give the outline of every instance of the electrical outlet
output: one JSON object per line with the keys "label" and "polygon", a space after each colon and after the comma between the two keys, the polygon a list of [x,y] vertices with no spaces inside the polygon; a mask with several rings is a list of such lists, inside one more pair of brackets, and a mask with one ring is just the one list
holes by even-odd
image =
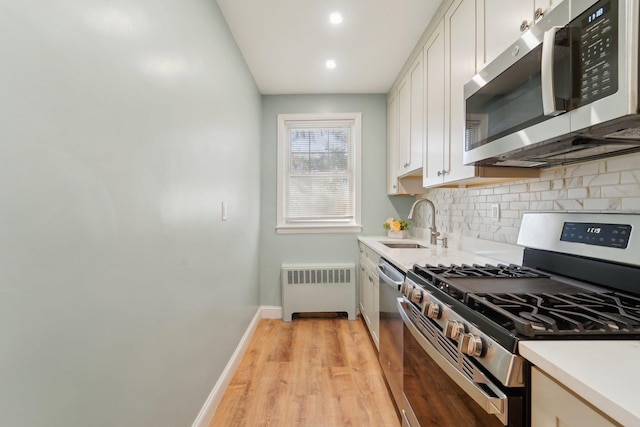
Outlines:
{"label": "electrical outlet", "polygon": [[500,217],[500,209],[499,204],[492,204],[491,207],[491,217],[494,222],[495,222],[499,221]]}

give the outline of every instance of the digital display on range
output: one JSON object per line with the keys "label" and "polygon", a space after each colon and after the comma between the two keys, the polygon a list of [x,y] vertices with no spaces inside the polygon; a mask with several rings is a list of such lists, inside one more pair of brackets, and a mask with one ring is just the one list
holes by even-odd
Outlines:
{"label": "digital display on range", "polygon": [[591,245],[625,249],[627,248],[632,228],[632,225],[620,224],[580,223],[569,222],[565,222],[560,239],[562,241],[580,243]]}

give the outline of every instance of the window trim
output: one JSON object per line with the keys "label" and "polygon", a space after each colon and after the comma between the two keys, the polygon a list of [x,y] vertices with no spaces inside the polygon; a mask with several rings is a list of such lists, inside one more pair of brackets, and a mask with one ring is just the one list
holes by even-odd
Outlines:
{"label": "window trim", "polygon": [[[362,136],[362,113],[310,113],[308,114],[278,114],[277,120],[277,217],[276,230],[278,234],[319,233],[357,233],[362,230],[361,217],[361,177],[362,169],[361,164]],[[288,223],[284,220],[284,191],[286,167],[285,162],[287,149],[286,124],[291,121],[335,121],[346,120],[353,121],[353,158],[355,193],[355,203],[354,220],[345,224],[325,223],[319,221],[294,224]]]}

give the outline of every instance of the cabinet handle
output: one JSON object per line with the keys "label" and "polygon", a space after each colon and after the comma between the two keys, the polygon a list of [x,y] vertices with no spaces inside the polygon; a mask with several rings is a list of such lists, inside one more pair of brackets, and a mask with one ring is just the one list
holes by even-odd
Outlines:
{"label": "cabinet handle", "polygon": [[409,163],[405,163],[404,166],[404,168],[406,168],[411,164]]}
{"label": "cabinet handle", "polygon": [[520,31],[522,32],[526,31],[529,27],[529,24],[527,20],[523,20],[520,26]]}
{"label": "cabinet handle", "polygon": [[441,170],[443,171],[438,171],[437,174],[439,176],[443,176],[447,174],[447,171],[445,170]]}
{"label": "cabinet handle", "polygon": [[535,11],[534,18],[536,21],[542,17],[543,15],[544,17],[544,12],[542,8],[537,8]]}

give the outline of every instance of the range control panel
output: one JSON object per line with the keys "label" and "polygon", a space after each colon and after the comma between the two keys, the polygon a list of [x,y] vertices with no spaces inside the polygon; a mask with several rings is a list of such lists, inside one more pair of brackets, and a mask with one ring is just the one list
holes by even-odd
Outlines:
{"label": "range control panel", "polygon": [[561,241],[580,243],[591,245],[625,249],[627,248],[632,229],[632,225],[622,224],[581,223],[575,222],[565,222],[562,230]]}

